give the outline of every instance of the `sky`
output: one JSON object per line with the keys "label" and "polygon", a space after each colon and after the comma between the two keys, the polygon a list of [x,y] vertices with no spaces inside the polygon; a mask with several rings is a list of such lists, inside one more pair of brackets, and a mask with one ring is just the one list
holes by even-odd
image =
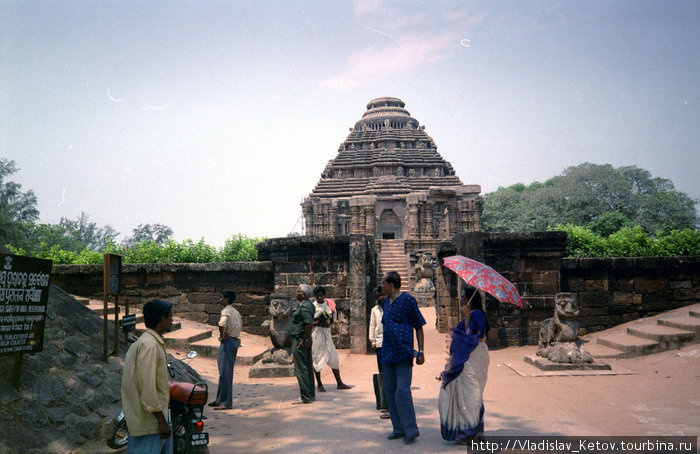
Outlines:
{"label": "sky", "polygon": [[9,178],[36,194],[42,222],[53,223],[85,213],[100,226],[110,225],[125,237],[139,224],[158,223],[172,227],[175,239],[202,239],[218,247],[233,235],[279,237],[300,231],[301,201],[312,192],[324,168],[374,98],[385,96],[402,98],[409,113],[421,123],[464,184],[480,184],[484,194],[512,184],[543,181],[583,162],[639,167],[673,181],[677,189],[700,200],[699,156],[700,130],[700,2],[695,0],[465,1],[170,1],[9,0],[0,3],[0,158],[13,160],[21,170]]}

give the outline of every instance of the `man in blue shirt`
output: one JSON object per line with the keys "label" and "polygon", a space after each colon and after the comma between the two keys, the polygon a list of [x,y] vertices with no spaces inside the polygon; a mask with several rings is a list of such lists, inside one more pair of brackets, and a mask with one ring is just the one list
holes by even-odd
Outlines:
{"label": "man in blue shirt", "polygon": [[[400,275],[395,271],[390,271],[382,279],[381,284],[383,292],[387,296],[384,303],[384,313],[382,319],[383,328],[382,359],[383,378],[387,402],[392,423],[392,432],[387,438],[391,440],[403,438],[403,444],[412,444],[419,435],[412,398],[411,389],[413,358],[416,357],[416,364],[421,365],[425,362],[423,349],[424,343],[423,326],[426,322],[419,310],[415,298],[408,294],[400,291],[401,283]],[[415,329],[419,352],[413,350],[413,333]]]}

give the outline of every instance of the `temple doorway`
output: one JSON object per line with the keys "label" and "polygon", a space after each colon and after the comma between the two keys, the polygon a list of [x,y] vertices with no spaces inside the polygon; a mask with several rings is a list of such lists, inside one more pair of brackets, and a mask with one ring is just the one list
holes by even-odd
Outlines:
{"label": "temple doorway", "polygon": [[386,209],[380,214],[377,230],[377,238],[382,239],[399,239],[403,238],[402,233],[402,225],[398,217],[392,209]]}

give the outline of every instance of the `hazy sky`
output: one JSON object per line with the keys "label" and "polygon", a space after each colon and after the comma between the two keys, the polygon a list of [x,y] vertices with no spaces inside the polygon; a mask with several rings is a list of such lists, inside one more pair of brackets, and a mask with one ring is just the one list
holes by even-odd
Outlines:
{"label": "hazy sky", "polygon": [[301,215],[300,201],[312,191],[323,170],[373,97],[400,97],[465,184],[481,184],[483,194],[519,182],[543,181],[583,162],[635,165],[674,182],[678,190],[700,199],[699,157],[700,131],[700,4],[697,0],[515,1],[185,1],[7,1],[0,3],[0,157],[13,159],[22,170],[11,178],[37,193],[42,222],[57,223],[61,217],[76,218],[83,210],[99,225],[110,224],[124,236],[140,223],[161,223],[172,227],[178,240],[189,238],[220,246],[232,234],[287,236]]}

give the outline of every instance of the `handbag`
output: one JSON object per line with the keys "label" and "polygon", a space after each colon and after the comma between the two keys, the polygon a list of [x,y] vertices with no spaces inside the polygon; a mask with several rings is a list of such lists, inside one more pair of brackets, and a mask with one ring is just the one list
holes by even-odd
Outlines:
{"label": "handbag", "polygon": [[384,388],[382,373],[377,373],[373,375],[373,380],[374,390],[376,401],[376,406],[377,410],[384,410],[388,409]]}

